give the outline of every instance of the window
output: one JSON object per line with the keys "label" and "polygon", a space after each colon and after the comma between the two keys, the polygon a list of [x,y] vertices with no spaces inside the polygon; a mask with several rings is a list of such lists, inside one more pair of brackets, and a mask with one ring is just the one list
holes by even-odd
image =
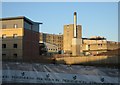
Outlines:
{"label": "window", "polygon": [[69,28],[69,25],[67,25],[67,28]]}
{"label": "window", "polygon": [[6,48],[6,44],[2,44],[2,48]]}
{"label": "window", "polygon": [[13,48],[17,48],[17,44],[13,44]]}
{"label": "window", "polygon": [[17,57],[17,53],[15,53],[12,55],[16,58]]}
{"label": "window", "polygon": [[99,47],[102,47],[102,44],[98,44]]}
{"label": "window", "polygon": [[2,37],[2,39],[6,38],[6,34],[3,34]]}
{"label": "window", "polygon": [[15,24],[14,23],[13,28],[18,28],[18,26],[19,25]]}
{"label": "window", "polygon": [[6,54],[2,54],[2,56],[6,56]]}
{"label": "window", "polygon": [[13,38],[16,38],[17,36],[17,34],[13,34]]}
{"label": "window", "polygon": [[90,50],[90,45],[88,45],[88,50]]}
{"label": "window", "polygon": [[2,25],[2,28],[5,29],[6,29],[6,25]]}

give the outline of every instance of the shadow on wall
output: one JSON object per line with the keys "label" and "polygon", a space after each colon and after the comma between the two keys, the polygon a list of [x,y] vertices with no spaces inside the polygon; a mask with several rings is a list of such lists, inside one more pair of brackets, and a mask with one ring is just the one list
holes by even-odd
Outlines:
{"label": "shadow on wall", "polygon": [[76,64],[87,65],[94,65],[107,66],[116,66],[120,65],[119,58],[119,56],[86,56],[88,57],[82,56],[84,57],[70,57],[60,58],[56,58],[56,63],[61,64],[59,63],[66,64],[70,64],[68,65],[72,64]]}
{"label": "shadow on wall", "polygon": [[84,56],[70,57],[71,56],[67,57],[69,56],[65,57],[60,57],[62,58],[58,57],[54,59],[56,59],[56,63],[71,64],[75,64],[90,65],[103,65],[101,66],[105,65],[106,67],[106,65],[111,66],[115,66],[116,64],[116,66],[120,65],[119,59],[120,57],[119,58],[120,54],[120,48],[115,50],[114,50],[99,54],[100,55],[94,56]]}

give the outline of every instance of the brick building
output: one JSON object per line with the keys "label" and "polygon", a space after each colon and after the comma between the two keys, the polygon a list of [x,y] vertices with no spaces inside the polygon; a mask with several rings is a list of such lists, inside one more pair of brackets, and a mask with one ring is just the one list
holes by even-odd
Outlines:
{"label": "brick building", "polygon": [[2,23],[2,36],[1,34],[2,40],[2,56],[3,60],[6,59],[11,59],[24,60],[29,59],[33,57],[38,57],[39,55],[39,24],[41,23],[31,21],[31,20],[23,16],[19,16],[21,17],[16,17],[4,18],[0,19],[0,23]]}

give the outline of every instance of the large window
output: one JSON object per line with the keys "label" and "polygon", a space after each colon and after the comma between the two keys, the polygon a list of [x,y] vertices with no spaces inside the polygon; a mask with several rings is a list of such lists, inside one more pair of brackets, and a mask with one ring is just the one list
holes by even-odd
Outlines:
{"label": "large window", "polygon": [[2,48],[6,48],[6,44],[2,44]]}

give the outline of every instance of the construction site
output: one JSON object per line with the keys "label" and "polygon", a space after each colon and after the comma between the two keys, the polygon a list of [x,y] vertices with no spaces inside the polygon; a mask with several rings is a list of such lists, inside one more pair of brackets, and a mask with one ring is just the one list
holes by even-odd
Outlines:
{"label": "construction site", "polygon": [[74,12],[73,17],[74,17],[73,24],[64,25],[64,30],[63,34],[57,34],[59,35],[53,34],[43,33],[39,32],[39,28],[40,22],[35,22],[23,16],[16,17],[12,17],[0,19],[0,21],[2,24],[2,37],[1,35],[2,41],[2,70],[0,70],[2,74],[0,77],[2,81],[2,85],[57,85],[64,85],[68,84],[75,85],[83,85],[87,84],[96,85],[101,85],[105,84],[114,85],[119,85],[120,81],[118,81],[118,73],[119,75],[118,66],[120,65],[119,60],[120,53],[119,42],[109,41],[108,42],[106,38],[99,36],[95,36],[88,38],[83,38],[82,35],[82,25],[78,25],[77,22],[77,14],[78,13]]}

